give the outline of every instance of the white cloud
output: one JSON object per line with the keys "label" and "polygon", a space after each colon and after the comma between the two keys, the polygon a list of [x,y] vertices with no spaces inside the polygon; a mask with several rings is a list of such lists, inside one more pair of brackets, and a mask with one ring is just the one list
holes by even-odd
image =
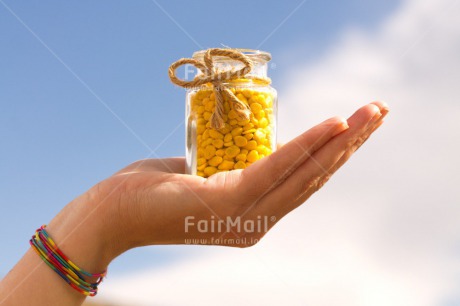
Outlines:
{"label": "white cloud", "polygon": [[280,113],[281,139],[286,140],[301,132],[307,127],[327,117],[339,114],[347,115],[360,105],[376,99],[385,99],[393,109],[382,129],[332,180],[325,188],[304,206],[285,219],[255,248],[241,250],[217,249],[171,267],[129,275],[122,279],[108,279],[101,287],[100,298],[142,305],[232,305],[236,304],[277,305],[440,305],[450,298],[460,298],[453,295],[460,276],[460,198],[457,186],[460,182],[458,154],[460,134],[460,24],[460,7],[456,1],[410,1],[406,2],[376,30],[347,29],[334,47],[313,63],[302,64],[284,77],[290,81],[281,87]]}

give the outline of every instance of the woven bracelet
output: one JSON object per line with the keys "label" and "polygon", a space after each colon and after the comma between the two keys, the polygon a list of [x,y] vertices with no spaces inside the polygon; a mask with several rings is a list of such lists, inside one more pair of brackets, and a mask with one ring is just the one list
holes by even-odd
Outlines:
{"label": "woven bracelet", "polygon": [[[99,284],[106,275],[107,271],[100,273],[92,274],[80,268],[67,258],[57,246],[46,231],[46,225],[42,225],[35,233],[30,240],[30,244],[32,247],[43,260],[50,267],[73,288],[79,292],[87,296],[96,296]],[[90,283],[85,280],[84,276],[89,277],[97,277],[97,281],[94,283]]]}

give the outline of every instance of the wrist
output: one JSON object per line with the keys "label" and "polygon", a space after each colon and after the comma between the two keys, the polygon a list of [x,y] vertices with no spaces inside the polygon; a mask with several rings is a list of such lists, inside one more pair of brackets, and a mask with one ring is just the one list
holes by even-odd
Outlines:
{"label": "wrist", "polygon": [[81,268],[92,273],[99,273],[105,270],[115,256],[110,230],[107,226],[107,211],[102,203],[96,203],[89,193],[85,193],[68,204],[47,226],[47,231],[60,249],[71,261]]}

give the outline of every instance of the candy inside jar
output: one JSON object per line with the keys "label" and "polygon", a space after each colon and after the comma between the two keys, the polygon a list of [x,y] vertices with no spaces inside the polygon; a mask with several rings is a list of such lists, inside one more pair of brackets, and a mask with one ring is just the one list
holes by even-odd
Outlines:
{"label": "candy inside jar", "polygon": [[190,96],[191,110],[190,114],[196,122],[196,132],[192,144],[192,151],[196,146],[196,175],[207,177],[217,172],[236,169],[243,169],[260,159],[272,153],[274,146],[274,141],[273,93],[262,89],[231,88],[238,99],[250,107],[250,119],[239,118],[235,111],[226,100],[224,104],[224,127],[217,129],[210,127],[210,119],[215,107],[215,95],[212,90],[199,90]]}
{"label": "candy inside jar", "polygon": [[[244,169],[273,152],[276,148],[276,124],[277,100],[276,91],[269,85],[271,80],[267,78],[267,63],[270,59],[270,55],[265,52],[254,50],[230,49],[210,49],[194,53],[193,59],[183,59],[171,66],[170,71],[171,80],[180,86],[187,87],[186,108],[186,125],[187,173],[207,177],[219,172],[240,169]],[[176,79],[175,69],[181,65],[180,61],[195,65],[200,71],[193,81],[188,82]],[[224,50],[223,54],[211,51]]]}

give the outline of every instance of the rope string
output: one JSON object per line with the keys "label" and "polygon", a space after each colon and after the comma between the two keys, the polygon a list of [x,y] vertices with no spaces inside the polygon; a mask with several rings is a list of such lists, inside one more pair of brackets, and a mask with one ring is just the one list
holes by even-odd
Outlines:
{"label": "rope string", "polygon": [[[271,80],[269,78],[252,76],[247,75],[254,67],[253,61],[246,55],[237,49],[232,49],[213,48],[206,50],[202,61],[192,58],[182,58],[172,64],[169,68],[168,73],[171,81],[177,85],[186,88],[192,88],[202,86],[207,84],[211,84],[216,98],[216,103],[214,111],[210,119],[212,128],[217,129],[224,127],[224,122],[223,118],[224,112],[224,100],[226,99],[241,120],[249,119],[251,112],[249,106],[239,100],[229,88],[223,83],[238,79],[252,79],[263,83],[270,84]],[[225,57],[242,63],[243,67],[238,70],[231,69],[231,70],[218,71],[214,65],[214,57]],[[176,70],[180,67],[187,64],[193,65],[203,73],[196,76],[193,80],[189,81],[181,79],[176,76]]]}

